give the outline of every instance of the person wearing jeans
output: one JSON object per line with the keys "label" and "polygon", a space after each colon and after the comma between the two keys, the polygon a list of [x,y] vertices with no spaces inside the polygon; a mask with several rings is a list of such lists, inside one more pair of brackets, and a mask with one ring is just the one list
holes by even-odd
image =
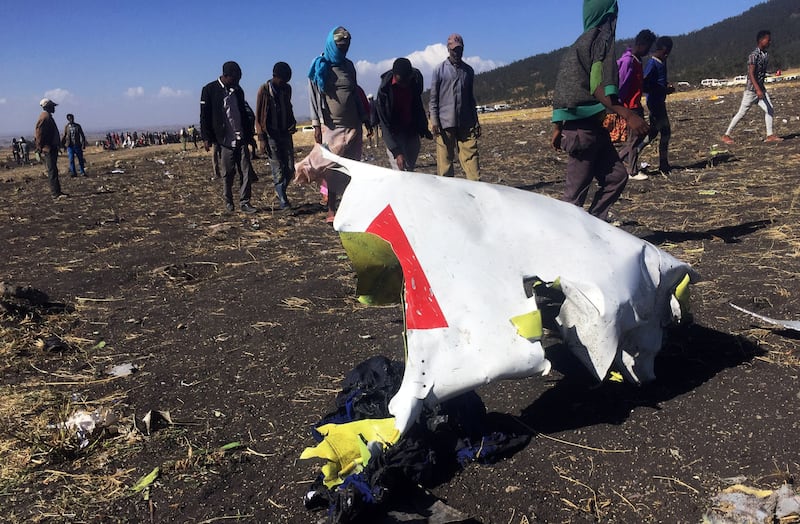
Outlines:
{"label": "person wearing jeans", "polygon": [[80,174],[83,176],[87,176],[85,169],[83,151],[86,145],[86,138],[81,126],[75,122],[73,114],[67,114],[66,117],[68,121],[64,129],[62,137],[62,144],[67,150],[68,155],[70,176],[75,177],[77,173],[75,165],[75,157],[79,160]]}

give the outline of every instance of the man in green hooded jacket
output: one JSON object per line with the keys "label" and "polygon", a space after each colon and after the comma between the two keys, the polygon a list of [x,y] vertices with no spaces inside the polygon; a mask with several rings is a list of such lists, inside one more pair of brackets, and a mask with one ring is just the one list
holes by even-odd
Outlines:
{"label": "man in green hooded jacket", "polygon": [[628,180],[627,172],[612,143],[608,132],[602,125],[606,112],[616,113],[627,121],[629,131],[641,135],[647,134],[648,127],[643,118],[624,106],[618,99],[618,73],[614,45],[618,9],[617,0],[583,0],[584,32],[567,51],[560,66],[555,87],[552,119],[554,126],[552,145],[557,150],[562,149],[569,155],[563,200],[582,207],[586,200],[592,179],[597,179],[598,187],[588,212],[606,221],[610,206],[619,198]]}

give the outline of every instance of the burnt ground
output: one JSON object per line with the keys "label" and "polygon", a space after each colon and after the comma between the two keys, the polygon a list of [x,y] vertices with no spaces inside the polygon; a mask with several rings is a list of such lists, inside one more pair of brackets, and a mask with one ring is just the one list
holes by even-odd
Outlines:
{"label": "burnt ground", "polygon": [[[354,272],[311,187],[291,186],[292,213],[276,211],[264,160],[255,161],[260,176],[253,202],[261,211],[255,216],[224,213],[217,182],[210,181],[210,156],[174,145],[89,155],[90,178],[62,178],[70,198],[53,203],[40,167],[6,169],[1,174],[0,280],[13,287],[2,302],[0,442],[0,509],[9,521],[182,521],[316,522],[321,516],[304,510],[302,499],[320,464],[297,460],[303,448],[313,444],[308,428],[330,410],[344,373],[374,354],[403,359],[401,306],[367,308],[356,301]],[[800,163],[800,88],[775,88],[776,130],[788,140],[778,145],[763,144],[763,114],[755,107],[736,129],[737,144],[714,156],[710,151],[740,102],[738,92],[714,99],[704,92],[671,103],[674,172],[667,178],[654,173],[648,181],[632,181],[613,211],[622,227],[693,265],[705,279],[693,286],[694,325],[674,330],[656,362],[657,381],[641,387],[606,381],[598,386],[573,364],[554,335],[545,344],[556,368],[549,376],[497,383],[478,390],[489,410],[503,414],[533,436],[528,446],[494,465],[473,465],[447,474],[431,491],[451,506],[485,523],[568,522],[698,522],[720,490],[734,483],[768,489],[794,480],[800,472],[799,334],[758,321],[730,308],[731,302],[774,318],[799,319],[798,276],[800,272],[800,192],[796,180]],[[566,157],[548,149],[549,123],[520,113],[487,115],[480,145],[484,180],[556,196],[561,192]],[[92,434],[88,448],[78,449],[73,433],[52,428],[78,410],[105,409],[119,420]],[[174,424],[153,425],[149,435],[133,426],[150,410],[168,410]],[[131,486],[158,466],[159,478],[142,492],[132,493]],[[138,370],[117,378],[104,372],[109,366],[128,363]],[[432,144],[426,142],[419,171],[433,172]],[[308,136],[297,135],[302,155],[308,151]],[[657,165],[653,147],[641,159]],[[242,444],[224,453],[219,447],[236,441]]]}

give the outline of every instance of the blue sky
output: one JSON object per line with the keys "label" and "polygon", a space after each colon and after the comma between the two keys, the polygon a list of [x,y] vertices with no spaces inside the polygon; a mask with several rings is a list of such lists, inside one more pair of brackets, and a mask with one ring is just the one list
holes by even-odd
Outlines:
{"label": "blue sky", "polygon": [[[6,0],[0,43],[0,135],[31,135],[39,111],[38,102],[45,95],[60,103],[55,116],[60,125],[69,111],[85,129],[156,130],[168,125],[188,125],[199,120],[199,96],[203,85],[217,77],[225,60],[236,60],[243,68],[242,86],[252,106],[258,85],[269,78],[275,61],[287,61],[293,69],[295,114],[308,115],[306,73],[313,58],[322,51],[327,34],[335,25],[343,25],[354,35],[348,57],[357,64],[359,82],[368,93],[376,89],[379,76],[397,56],[408,56],[429,82],[431,67],[446,57],[445,41],[449,33],[460,32],[465,39],[465,58],[478,72],[571,44],[582,30],[581,0],[540,0],[435,2],[414,0],[395,2],[343,2],[333,10],[329,1],[195,1],[143,2],[107,1],[46,2],[47,8],[12,10]],[[621,0],[617,37],[630,37],[646,26],[658,34],[679,35],[741,13],[760,2],[753,0],[674,0],[667,2]]]}

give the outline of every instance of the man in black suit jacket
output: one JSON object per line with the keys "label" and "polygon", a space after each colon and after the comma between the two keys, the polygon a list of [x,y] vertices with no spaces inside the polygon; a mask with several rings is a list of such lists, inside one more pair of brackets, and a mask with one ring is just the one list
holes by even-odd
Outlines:
{"label": "man in black suit jacket", "polygon": [[216,145],[220,150],[220,162],[223,173],[223,195],[227,212],[232,212],[234,208],[232,186],[237,171],[242,173],[239,200],[240,209],[248,214],[258,211],[250,204],[251,192],[251,185],[255,177],[251,163],[248,145],[253,139],[253,131],[254,125],[246,110],[246,104],[243,91],[239,85],[242,75],[240,66],[236,62],[230,61],[223,64],[222,74],[218,79],[207,84],[202,90],[200,116],[201,134],[206,152]]}

